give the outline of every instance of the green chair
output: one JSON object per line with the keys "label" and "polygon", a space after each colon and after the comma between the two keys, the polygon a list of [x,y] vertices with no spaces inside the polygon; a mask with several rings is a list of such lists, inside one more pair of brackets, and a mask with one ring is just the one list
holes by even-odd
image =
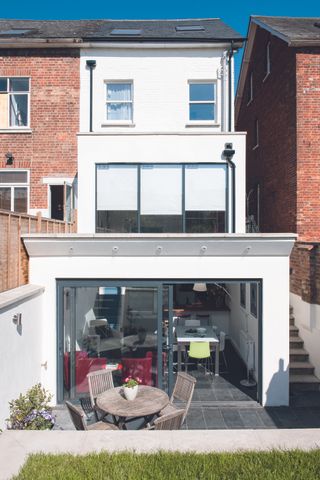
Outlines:
{"label": "green chair", "polygon": [[210,343],[208,342],[198,342],[194,341],[196,342],[190,342],[190,347],[189,347],[187,363],[188,363],[188,359],[191,358],[199,360],[205,360],[205,366],[204,364],[205,371],[205,373],[208,368],[210,374],[212,374],[213,369],[212,368],[212,364],[210,348]]}

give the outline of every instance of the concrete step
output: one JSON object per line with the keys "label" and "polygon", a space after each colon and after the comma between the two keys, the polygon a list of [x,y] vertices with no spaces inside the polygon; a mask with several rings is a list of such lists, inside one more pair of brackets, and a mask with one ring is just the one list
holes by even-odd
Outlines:
{"label": "concrete step", "polygon": [[309,359],[309,355],[307,351],[302,348],[290,348],[290,362],[299,362],[308,361]]}
{"label": "concrete step", "polygon": [[298,328],[294,325],[290,325],[289,330],[290,328],[290,336],[293,337],[297,337],[299,333],[299,328]]}
{"label": "concrete step", "polygon": [[290,384],[290,388],[291,392],[294,391],[319,391],[320,389],[320,380],[314,375],[300,375],[290,374],[289,377]]}
{"label": "concrete step", "polygon": [[292,362],[290,360],[289,367],[290,374],[295,375],[313,375],[314,373],[314,366],[309,362],[300,361]]}
{"label": "concrete step", "polygon": [[292,314],[291,316],[290,314],[289,321],[290,326],[294,326],[295,324],[295,318]]}
{"label": "concrete step", "polygon": [[302,348],[304,343],[302,339],[298,336],[290,336],[290,349],[293,348]]}
{"label": "concrete step", "polygon": [[289,313],[292,314],[293,314],[294,311],[293,306],[290,305],[289,309]]}

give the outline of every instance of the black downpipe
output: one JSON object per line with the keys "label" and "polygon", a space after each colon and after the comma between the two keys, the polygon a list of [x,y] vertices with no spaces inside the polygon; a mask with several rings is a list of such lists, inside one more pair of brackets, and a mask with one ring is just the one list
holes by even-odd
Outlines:
{"label": "black downpipe", "polygon": [[90,71],[90,99],[89,106],[90,110],[89,115],[89,132],[93,132],[93,70],[96,66],[96,61],[94,60],[88,60],[87,59],[86,64]]}

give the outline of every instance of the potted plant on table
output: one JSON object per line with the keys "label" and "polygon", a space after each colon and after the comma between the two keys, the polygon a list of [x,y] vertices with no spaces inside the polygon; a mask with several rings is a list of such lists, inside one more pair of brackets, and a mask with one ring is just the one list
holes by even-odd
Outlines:
{"label": "potted plant on table", "polygon": [[138,387],[141,382],[140,378],[137,377],[135,378],[128,376],[125,380],[122,386],[123,386],[123,391],[125,396],[127,400],[133,400],[136,398],[138,391]]}

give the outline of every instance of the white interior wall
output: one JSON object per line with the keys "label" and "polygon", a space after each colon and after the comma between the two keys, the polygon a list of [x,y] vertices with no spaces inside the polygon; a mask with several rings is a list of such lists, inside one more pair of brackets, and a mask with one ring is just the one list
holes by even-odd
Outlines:
{"label": "white interior wall", "polygon": [[140,278],[149,279],[181,279],[200,278],[207,279],[263,279],[263,303],[262,307],[263,319],[263,345],[262,360],[263,376],[262,380],[263,404],[270,405],[287,405],[289,400],[289,335],[288,322],[289,300],[289,266],[288,257],[252,257],[248,256],[220,257],[155,257],[151,258],[131,257],[30,257],[30,281],[45,285],[46,289],[44,301],[46,306],[46,327],[43,332],[43,347],[48,363],[48,370],[42,372],[42,379],[44,384],[52,393],[56,394],[57,355],[56,350],[56,278],[85,278],[136,279],[138,273]]}
{"label": "white interior wall", "polygon": [[259,356],[258,341],[259,340],[258,333],[258,318],[251,314],[250,309],[250,284],[246,282],[246,308],[243,307],[240,302],[240,283],[234,284],[226,284],[227,288],[231,296],[228,300],[230,311],[230,315],[229,336],[233,344],[238,351],[245,363],[247,362],[247,351],[243,349],[241,342],[241,331],[246,336],[252,337],[255,346],[254,349],[255,354],[254,357],[254,368],[253,375],[257,381],[258,379],[258,360]]}
{"label": "white interior wall", "polygon": [[303,339],[305,348],[309,354],[310,361],[315,366],[315,373],[320,379],[320,305],[305,302],[301,297],[292,293],[290,295],[290,303],[294,310],[295,324],[299,329],[299,336]]}
{"label": "white interior wall", "polygon": [[[42,353],[42,334],[45,327],[48,317],[43,315],[44,295],[39,288],[33,295],[26,298],[22,298],[29,285],[5,292],[0,293],[0,303],[4,297],[10,294],[12,298],[10,304],[4,307],[0,307],[0,325],[1,329],[0,342],[0,383],[1,387],[0,394],[0,429],[6,428],[6,419],[9,415],[9,407],[8,402],[19,397],[20,393],[25,394],[28,389],[37,383],[41,381],[41,370],[45,370],[40,366],[43,362]],[[12,322],[13,316],[18,313],[22,313],[22,326],[18,327]]]}

